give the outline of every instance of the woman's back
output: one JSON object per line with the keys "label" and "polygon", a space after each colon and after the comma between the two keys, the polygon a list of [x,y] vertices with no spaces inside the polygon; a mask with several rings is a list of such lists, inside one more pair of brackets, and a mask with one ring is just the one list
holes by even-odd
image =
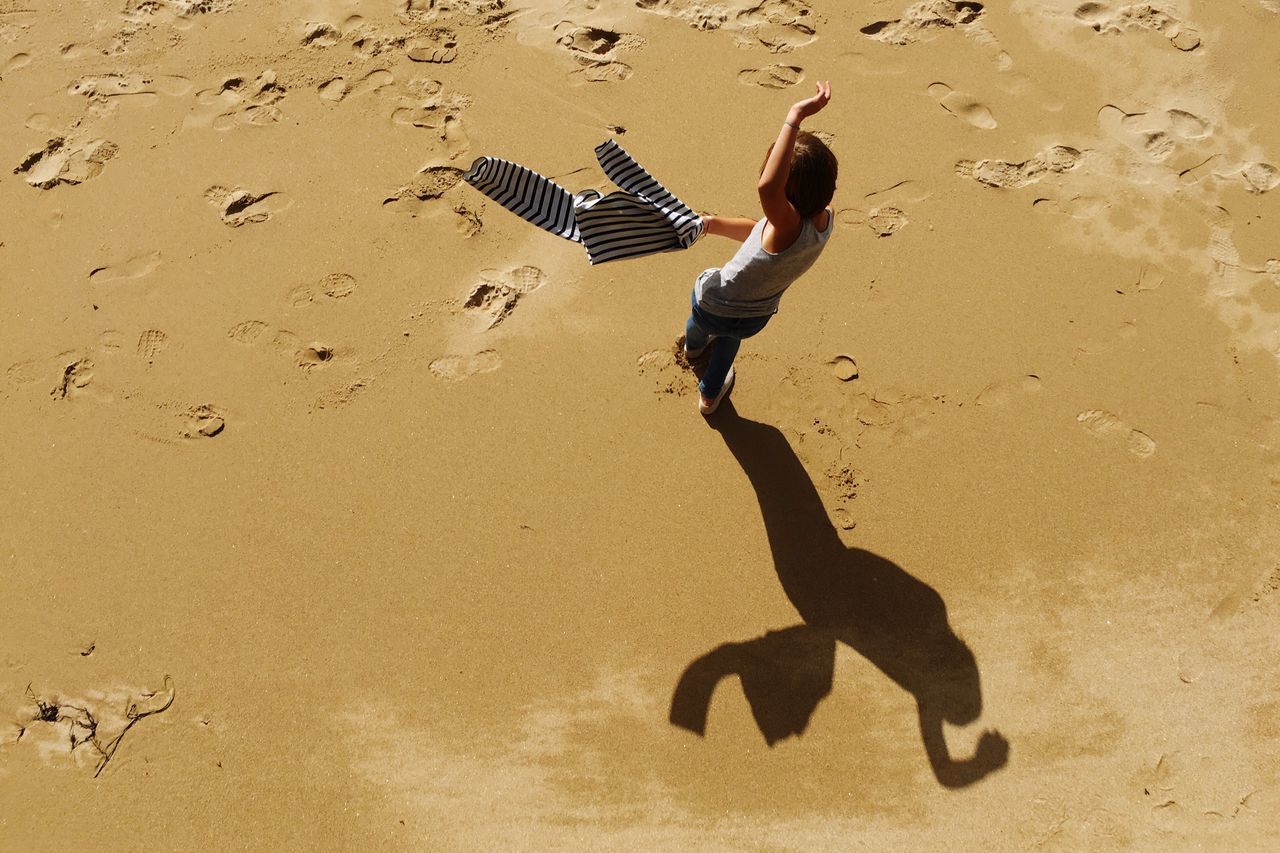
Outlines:
{"label": "woman's back", "polygon": [[800,233],[792,244],[777,253],[768,251],[763,245],[763,233],[768,220],[761,218],[736,253],[721,269],[708,271],[701,276],[695,291],[700,307],[717,315],[729,317],[762,316],[776,313],[783,292],[816,261],[832,232],[834,216],[828,208],[826,228],[820,231],[811,219],[804,220]]}

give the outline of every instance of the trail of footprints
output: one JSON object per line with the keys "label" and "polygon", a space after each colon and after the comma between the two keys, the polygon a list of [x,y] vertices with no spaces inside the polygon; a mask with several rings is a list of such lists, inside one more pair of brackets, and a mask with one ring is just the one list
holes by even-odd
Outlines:
{"label": "trail of footprints", "polygon": [[[101,333],[95,347],[64,351],[50,357],[29,358],[8,367],[0,382],[0,400],[15,392],[23,393],[48,388],[48,398],[60,406],[86,400],[101,406],[113,406],[117,396],[110,391],[98,392],[94,381],[100,365],[130,348],[130,338],[118,330],[111,329]],[[229,416],[223,408],[210,404],[191,404],[172,400],[150,404],[138,435],[165,444],[176,440],[213,438],[223,432]],[[135,357],[146,366],[156,363],[170,345],[169,335],[158,329],[147,329],[139,333],[132,346]],[[132,400],[136,395],[128,391],[121,396],[124,401]]]}
{"label": "trail of footprints", "polygon": [[[251,80],[238,76],[227,78],[215,87],[196,92],[196,109],[183,122],[187,128],[211,128],[222,133],[240,127],[262,127],[279,122],[283,114],[282,105],[288,90],[278,80],[274,71],[268,69]],[[457,158],[469,150],[470,144],[463,127],[460,114],[471,105],[471,97],[455,92],[446,91],[441,80],[416,79],[410,81],[402,88],[390,113],[390,121],[397,126],[425,129],[433,133],[449,159]],[[351,78],[341,74],[327,79],[316,86],[316,94],[324,104],[334,105],[392,89],[397,82],[393,73],[385,68],[375,68]],[[411,47],[410,58],[426,55]]]}

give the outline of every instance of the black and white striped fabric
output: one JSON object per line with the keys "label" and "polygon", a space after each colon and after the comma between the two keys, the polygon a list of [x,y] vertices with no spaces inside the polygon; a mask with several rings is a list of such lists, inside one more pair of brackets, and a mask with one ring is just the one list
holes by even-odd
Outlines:
{"label": "black and white striped fabric", "polygon": [[471,186],[536,226],[585,246],[591,264],[636,257],[688,248],[703,234],[704,224],[700,217],[635,162],[615,140],[608,140],[594,149],[604,173],[622,190],[604,195],[591,188],[574,194],[545,177],[521,165],[491,157],[479,157],[463,177]]}

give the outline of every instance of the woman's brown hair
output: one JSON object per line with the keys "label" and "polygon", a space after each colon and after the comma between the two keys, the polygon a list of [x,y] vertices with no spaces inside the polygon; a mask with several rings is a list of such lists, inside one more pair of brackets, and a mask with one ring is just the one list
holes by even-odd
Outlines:
{"label": "woman's brown hair", "polygon": [[[811,218],[826,208],[833,198],[838,174],[838,162],[832,151],[815,135],[806,131],[800,131],[796,139],[785,193],[787,198],[803,218]],[[773,146],[771,145],[760,170],[762,174]]]}

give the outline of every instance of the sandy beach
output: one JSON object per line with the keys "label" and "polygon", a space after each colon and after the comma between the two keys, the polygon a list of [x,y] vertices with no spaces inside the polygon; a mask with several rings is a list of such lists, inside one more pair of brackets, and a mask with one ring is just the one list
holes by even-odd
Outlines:
{"label": "sandy beach", "polygon": [[[1280,1],[855,0],[0,0],[0,850],[1276,850],[1280,836]],[[461,179],[481,155],[522,163],[572,190],[613,191],[592,150],[612,138],[696,211],[759,219],[756,176],[788,108],[830,79],[832,104],[806,123],[841,159],[832,238],[763,333],[743,343],[731,397],[712,417],[698,414],[696,379],[678,346],[696,276],[730,259],[738,243],[709,234],[685,250],[590,266],[582,247],[535,228]]]}

